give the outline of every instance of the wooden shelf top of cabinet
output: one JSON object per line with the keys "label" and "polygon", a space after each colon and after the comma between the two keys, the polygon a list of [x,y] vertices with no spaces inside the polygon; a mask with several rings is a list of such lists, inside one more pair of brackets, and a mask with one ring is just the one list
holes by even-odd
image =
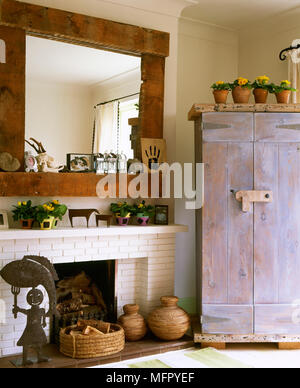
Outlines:
{"label": "wooden shelf top of cabinet", "polygon": [[216,112],[259,112],[282,113],[300,113],[300,104],[194,104],[189,112],[188,117],[188,121],[194,121],[198,119],[203,113]]}
{"label": "wooden shelf top of cabinet", "polygon": [[[12,173],[4,172],[0,172],[0,197],[13,197],[18,196],[30,197],[34,196],[47,197],[97,197],[96,187],[98,183],[106,175],[98,175],[94,173],[36,173],[16,172]],[[116,174],[116,194],[119,195],[119,187],[120,175],[125,176],[122,174]],[[127,174],[127,183],[129,184],[138,175],[131,175]],[[148,192],[151,192],[150,176],[148,187]],[[159,189],[161,193],[161,181]]]}

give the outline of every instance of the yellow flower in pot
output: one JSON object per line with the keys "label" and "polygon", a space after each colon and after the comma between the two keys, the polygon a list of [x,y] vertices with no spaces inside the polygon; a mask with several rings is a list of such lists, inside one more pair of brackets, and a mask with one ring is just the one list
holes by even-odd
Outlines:
{"label": "yellow flower in pot", "polygon": [[16,221],[20,221],[21,223],[22,229],[31,229],[33,226],[36,216],[36,207],[32,206],[32,202],[30,201],[25,201],[21,202],[19,201],[17,205],[18,206],[14,206],[14,210],[12,211],[13,215],[13,219]]}
{"label": "yellow flower in pot", "polygon": [[39,223],[42,230],[49,230],[55,228],[57,224],[56,222],[59,218],[61,221],[63,216],[66,212],[68,208],[64,205],[60,205],[58,201],[51,201],[37,207],[37,211],[36,218]]}
{"label": "yellow flower in pot", "polygon": [[267,101],[267,99],[270,87],[269,82],[270,78],[264,75],[265,76],[260,76],[256,78],[252,85],[253,89],[253,93],[255,98],[255,103],[260,104],[265,104]]}
{"label": "yellow flower in pot", "polygon": [[230,86],[232,90],[232,94],[234,102],[238,104],[243,103],[248,103],[250,98],[252,86],[252,83],[246,78],[240,77],[234,81]]}
{"label": "yellow flower in pot", "polygon": [[231,90],[230,84],[223,81],[216,81],[211,87],[213,90],[213,94],[215,99],[215,103],[218,104],[226,104],[227,99],[229,91]]}
{"label": "yellow flower in pot", "polygon": [[282,80],[279,86],[273,83],[270,86],[270,93],[272,93],[276,95],[277,103],[280,104],[288,104],[289,102],[290,96],[292,91],[296,93],[297,89],[291,87],[291,82],[287,80]]}

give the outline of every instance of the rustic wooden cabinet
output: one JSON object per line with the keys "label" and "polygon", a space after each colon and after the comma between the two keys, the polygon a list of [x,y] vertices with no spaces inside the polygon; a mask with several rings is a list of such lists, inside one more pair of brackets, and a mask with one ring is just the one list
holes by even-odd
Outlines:
{"label": "rustic wooden cabinet", "polygon": [[[300,335],[299,305],[300,301],[300,113],[213,112],[201,114],[195,121],[196,145],[196,161],[205,163],[205,194],[204,205],[197,215],[197,248],[199,283],[199,297],[202,327],[201,334],[244,335]],[[260,191],[268,190],[272,192],[272,202],[252,202],[249,211],[242,211],[242,204],[236,198],[236,192],[241,190]]]}

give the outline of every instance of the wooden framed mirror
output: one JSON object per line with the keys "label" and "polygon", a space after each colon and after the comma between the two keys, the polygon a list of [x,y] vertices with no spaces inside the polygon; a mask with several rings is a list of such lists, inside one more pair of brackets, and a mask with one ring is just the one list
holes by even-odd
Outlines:
{"label": "wooden framed mirror", "polygon": [[[116,22],[11,0],[0,0],[0,39],[4,41],[6,46],[6,63],[0,63],[0,152],[10,152],[22,162],[24,161],[25,121],[25,88],[26,36],[30,35],[65,42],[71,42],[78,45],[108,50],[118,53],[129,54],[141,57],[141,80],[139,122],[142,137],[155,138],[163,138],[164,87],[165,67],[165,59],[169,54],[169,33],[162,32]],[[23,162],[20,172],[14,173],[0,173],[0,196],[46,196],[50,195],[63,196],[96,196],[95,187],[100,178],[94,174],[77,174],[23,173]]]}

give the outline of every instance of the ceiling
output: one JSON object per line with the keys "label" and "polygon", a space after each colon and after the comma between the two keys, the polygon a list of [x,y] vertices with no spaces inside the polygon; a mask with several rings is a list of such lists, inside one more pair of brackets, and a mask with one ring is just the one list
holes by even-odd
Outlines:
{"label": "ceiling", "polygon": [[26,74],[28,78],[46,82],[55,82],[80,85],[85,86],[91,86],[115,77],[118,75],[132,71],[140,67],[140,58],[132,56],[120,54],[51,40],[27,36],[26,59]]}
{"label": "ceiling", "polygon": [[222,26],[236,30],[243,28],[246,25],[264,20],[281,13],[287,12],[296,7],[300,7],[300,0],[197,0],[198,4],[190,6],[182,12],[182,16],[217,25]]}

